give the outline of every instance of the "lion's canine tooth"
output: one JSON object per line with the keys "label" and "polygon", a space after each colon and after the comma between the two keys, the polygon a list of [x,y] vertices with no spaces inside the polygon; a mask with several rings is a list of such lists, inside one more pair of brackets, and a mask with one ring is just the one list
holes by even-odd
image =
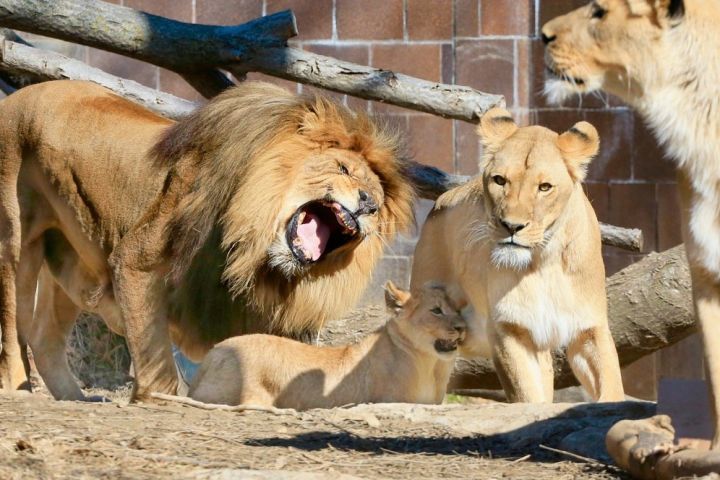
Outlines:
{"label": "lion's canine tooth", "polygon": [[306,216],[306,212],[305,211],[301,211],[298,216],[298,218],[297,223],[301,224],[305,217]]}

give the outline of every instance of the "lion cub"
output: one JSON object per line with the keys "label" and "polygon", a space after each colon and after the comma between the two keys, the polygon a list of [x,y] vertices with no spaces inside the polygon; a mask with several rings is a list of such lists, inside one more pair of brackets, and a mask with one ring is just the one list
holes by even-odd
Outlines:
{"label": "lion cub", "polygon": [[433,279],[459,291],[458,301],[467,303],[468,334],[459,354],[466,357],[492,357],[502,385],[510,401],[540,402],[553,400],[553,349],[567,347],[567,356],[574,374],[594,399],[602,401],[624,400],[618,357],[608,326],[604,271],[599,224],[582,186],[587,166],[600,149],[597,130],[587,122],[580,122],[561,135],[539,125],[519,128],[506,110],[494,109],[482,117],[478,132],[484,147],[482,173],[467,184],[450,191],[440,197],[424,226],[415,252],[411,287]]}
{"label": "lion cub", "polygon": [[243,404],[297,409],[328,408],[354,403],[382,402],[441,403],[453,368],[459,343],[465,339],[465,322],[442,286],[428,283],[410,293],[399,289],[389,281],[386,285],[386,303],[395,315],[383,327],[354,345],[327,347],[309,345],[285,338],[262,334],[238,336],[219,343],[207,355],[190,387],[189,397],[203,402],[232,405]]}

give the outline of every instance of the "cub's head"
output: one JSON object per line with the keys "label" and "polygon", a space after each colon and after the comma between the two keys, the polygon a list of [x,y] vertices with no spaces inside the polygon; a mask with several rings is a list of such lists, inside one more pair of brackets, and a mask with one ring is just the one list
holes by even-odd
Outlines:
{"label": "cub's head", "polygon": [[482,169],[483,195],[487,216],[486,239],[493,244],[491,258],[496,267],[523,270],[531,264],[534,255],[540,251],[551,238],[558,221],[565,211],[572,194],[578,189],[585,176],[588,164],[598,151],[599,139],[596,129],[587,122],[580,122],[561,135],[543,127],[535,126],[519,128],[505,109],[493,109],[482,117],[478,130],[485,150]]}
{"label": "cub's head", "polygon": [[660,63],[674,61],[664,51],[665,45],[669,40],[664,36],[683,20],[685,13],[685,2],[681,0],[596,0],[567,14],[551,20],[542,27],[542,38],[546,45],[546,63],[549,77],[546,82],[546,94],[551,101],[558,102],[575,93],[585,93],[601,89],[616,95],[628,101],[641,97],[646,89],[651,87],[653,82],[661,81],[661,77],[667,69]]}
{"label": "cub's head", "polygon": [[466,324],[460,313],[460,308],[450,297],[444,286],[430,283],[411,293],[398,288],[389,280],[385,286],[385,298],[388,309],[396,315],[395,322],[404,337],[410,340],[414,347],[424,352],[444,356],[452,356],[457,350],[459,344],[464,341],[466,333]]}

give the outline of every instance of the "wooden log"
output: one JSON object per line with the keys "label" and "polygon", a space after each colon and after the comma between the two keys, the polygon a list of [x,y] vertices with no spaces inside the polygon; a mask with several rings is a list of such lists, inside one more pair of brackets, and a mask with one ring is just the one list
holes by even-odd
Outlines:
{"label": "wooden log", "polygon": [[[191,24],[176,21],[96,0],[0,0],[0,25],[92,46],[142,60],[173,70],[191,79],[195,72],[205,72],[222,68],[242,77],[247,71],[255,71],[364,98],[393,104],[445,117],[475,122],[482,113],[495,106],[504,106],[503,96],[482,93],[467,87],[435,83],[388,71],[350,63],[288,47],[286,41],[297,33],[294,16],[291,11],[280,12],[242,25],[225,27]],[[222,90],[226,85],[214,85],[205,77],[200,92],[207,96]]]}
{"label": "wooden log", "polygon": [[[679,246],[661,253],[654,253],[608,278],[606,283],[609,311],[610,327],[617,349],[621,365],[629,364],[645,355],[678,342],[696,331],[689,271],[683,246]],[[473,360],[460,359],[457,364],[450,388],[469,389],[497,389],[501,388],[491,361],[485,359]],[[578,384],[563,354],[557,353],[555,357],[555,388],[561,388]]]}

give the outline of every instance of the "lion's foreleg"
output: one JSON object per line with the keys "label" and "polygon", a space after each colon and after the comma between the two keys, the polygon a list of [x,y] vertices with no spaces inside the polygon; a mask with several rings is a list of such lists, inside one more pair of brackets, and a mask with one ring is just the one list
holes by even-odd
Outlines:
{"label": "lion's foreleg", "polygon": [[171,343],[161,282],[156,272],[136,270],[126,265],[120,265],[115,270],[114,277],[115,295],[120,307],[126,330],[126,338],[133,363],[135,378],[132,401],[152,401],[151,392],[175,394],[178,386],[178,381],[171,348]]}
{"label": "lion's foreleg", "polygon": [[580,333],[568,346],[567,355],[571,368],[579,382],[596,401],[624,401],[624,393],[617,353],[611,335],[607,326],[599,326]]}
{"label": "lion's foreleg", "polygon": [[552,394],[547,398],[545,385],[543,381],[542,352],[538,352],[531,339],[528,330],[509,324],[499,324],[494,327],[494,331],[490,336],[492,345],[493,361],[499,378],[509,402],[552,402]]}

